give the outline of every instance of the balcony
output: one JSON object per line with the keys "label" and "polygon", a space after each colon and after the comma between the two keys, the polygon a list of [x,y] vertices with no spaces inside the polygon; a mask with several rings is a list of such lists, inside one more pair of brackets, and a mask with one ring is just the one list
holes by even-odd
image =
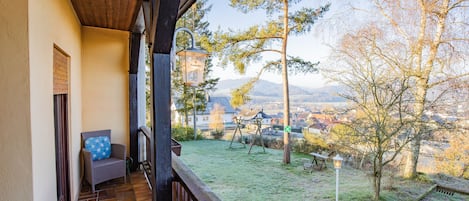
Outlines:
{"label": "balcony", "polygon": [[[181,148],[180,144],[173,140],[172,143],[172,172],[173,176],[172,187],[172,196],[173,200],[178,201],[195,201],[200,200],[213,201],[220,200],[210,189],[210,188],[197,177],[178,157],[180,154]],[[153,150],[151,146],[147,146],[153,144],[151,137],[152,135],[150,129],[146,127],[142,127],[139,132],[140,136],[144,137],[145,141],[139,145],[141,149],[139,150],[145,150],[145,154],[141,163],[143,168],[143,172],[145,176],[146,180],[148,184],[148,189],[151,189],[153,185],[152,172],[152,159],[151,154]]]}
{"label": "balcony", "polygon": [[[152,200],[152,189],[153,185],[152,168],[152,159],[151,155],[153,148],[147,145],[152,145],[151,131],[148,127],[143,127],[139,130],[139,134],[142,140],[143,139],[139,145],[140,150],[144,150],[143,158],[140,163],[143,170],[138,170],[130,174],[130,181],[123,183],[123,179],[121,178],[98,184],[96,193],[91,193],[89,186],[83,186],[78,200],[81,201],[110,199],[125,200]],[[177,143],[172,145],[172,172],[173,176],[172,187],[172,201],[196,201],[200,200],[209,201],[217,201],[221,199],[212,192],[210,188],[204,183],[180,160],[175,152],[180,151],[181,146]]]}

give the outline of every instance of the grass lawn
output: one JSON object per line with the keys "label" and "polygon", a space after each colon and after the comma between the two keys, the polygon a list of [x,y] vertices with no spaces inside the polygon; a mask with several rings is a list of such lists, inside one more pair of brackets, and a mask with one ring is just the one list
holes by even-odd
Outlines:
{"label": "grass lawn", "polygon": [[[266,149],[265,154],[261,147],[254,146],[250,155],[246,154],[250,147],[242,148],[242,144],[234,143],[237,148],[229,149],[229,141],[206,140],[181,142],[182,150],[181,159],[223,200],[227,201],[234,200],[275,200],[279,201],[316,200],[335,200],[335,171],[329,162],[327,169],[320,171],[315,170],[311,173],[303,169],[303,163],[311,159],[310,155],[291,153],[291,164],[283,166],[283,150]],[[345,166],[340,172],[339,200],[371,200],[373,193],[371,182],[364,172]],[[402,183],[394,183],[398,187],[411,186],[415,189],[407,192],[391,191],[382,191],[382,200],[412,200],[432,184],[415,184],[415,182],[402,180]]]}

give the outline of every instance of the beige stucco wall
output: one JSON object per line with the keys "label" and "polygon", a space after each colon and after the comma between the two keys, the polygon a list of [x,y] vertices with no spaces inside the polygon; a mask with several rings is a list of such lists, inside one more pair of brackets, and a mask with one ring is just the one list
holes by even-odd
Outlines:
{"label": "beige stucco wall", "polygon": [[70,162],[71,194],[72,200],[76,200],[79,193],[80,174],[79,167],[80,134],[82,125],[81,108],[81,26],[75,14],[70,1],[58,0],[39,1],[35,0],[29,0],[29,34],[30,82],[30,92],[32,155],[33,177],[33,186],[34,200],[40,201],[56,199],[55,141],[54,128],[53,103],[53,49],[55,44],[57,46],[70,56],[69,83],[69,142]]}
{"label": "beige stucco wall", "polygon": [[[128,42],[129,36],[128,32],[106,29],[87,27],[82,27],[82,46],[83,50],[82,57],[82,63],[83,67],[82,76],[82,92],[83,114],[82,112],[83,131],[88,131],[106,129],[111,129],[111,136],[112,142],[122,143],[128,145],[129,139],[128,134],[129,130],[128,123],[129,116],[128,79],[129,57],[129,46]],[[126,151],[129,152],[129,147]]]}
{"label": "beige stucco wall", "polygon": [[40,1],[34,0],[0,0],[0,44],[0,103],[0,160],[4,162],[0,166],[0,200],[24,201],[33,200],[56,200],[55,142],[53,108],[53,50],[55,45],[70,56],[69,83],[69,137],[71,193],[72,200],[77,200],[80,188],[80,133],[87,130],[112,129],[113,142],[128,144],[128,36],[127,32],[85,27],[81,26],[69,1],[57,0]]}
{"label": "beige stucco wall", "polygon": [[28,0],[0,0],[0,78],[0,159],[1,163],[0,168],[0,200],[32,200],[33,196],[32,155],[31,145],[30,102],[29,90],[30,92],[28,49]]}

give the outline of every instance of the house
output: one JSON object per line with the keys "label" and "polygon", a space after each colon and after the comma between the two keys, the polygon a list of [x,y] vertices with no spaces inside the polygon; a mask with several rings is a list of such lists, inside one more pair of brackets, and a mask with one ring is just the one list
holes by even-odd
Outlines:
{"label": "house", "polygon": [[[227,124],[233,125],[233,117],[235,116],[236,110],[231,106],[229,97],[215,97],[207,96],[207,100],[205,110],[196,112],[196,127],[203,130],[209,128],[209,125],[212,120],[211,113],[216,105],[220,105],[224,109],[224,113],[222,117],[224,123]],[[180,104],[175,104],[174,101],[171,108],[174,115],[174,122],[176,123],[185,124],[185,117],[184,113],[178,112],[178,109],[185,107]],[[189,113],[188,118],[188,122],[189,126],[193,124],[193,114]]]}
{"label": "house", "polygon": [[260,111],[256,110],[248,110],[250,111],[241,112],[239,115],[245,124],[257,125],[256,124],[256,119],[262,119],[262,127],[270,127],[272,124],[272,117],[261,110]]}
{"label": "house", "polygon": [[[41,201],[46,200],[77,200],[81,186],[80,154],[81,146],[80,132],[103,129],[112,129],[112,142],[121,143],[127,145],[128,156],[139,159],[138,131],[145,121],[144,67],[145,59],[145,46],[149,46],[153,72],[153,123],[155,147],[153,165],[157,172],[151,179],[153,183],[153,200],[172,200],[172,182],[186,182],[181,178],[177,181],[173,181],[171,161],[179,160],[171,157],[170,124],[169,108],[170,86],[170,51],[176,20],[193,4],[194,0],[171,1],[167,0],[117,0],[107,1],[85,0],[0,0],[0,77],[1,102],[0,107],[0,161],[0,194],[1,200]],[[137,168],[138,160],[133,160],[132,169]]]}

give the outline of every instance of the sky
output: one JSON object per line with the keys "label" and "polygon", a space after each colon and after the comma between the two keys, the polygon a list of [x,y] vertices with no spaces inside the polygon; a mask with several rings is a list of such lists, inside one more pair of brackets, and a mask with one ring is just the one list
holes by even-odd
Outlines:
{"label": "sky", "polygon": [[[327,22],[328,18],[340,12],[345,5],[343,0],[337,0],[332,2],[330,11],[327,12],[324,18],[318,21],[319,24],[314,25],[310,33],[300,36],[289,36],[288,47],[287,51],[289,55],[298,56],[306,60],[313,62],[319,62],[324,63],[329,54],[330,50],[327,44],[333,43],[338,39],[328,34],[322,34],[329,31],[325,30],[321,23]],[[210,30],[216,30],[219,28],[226,31],[229,27],[234,30],[243,30],[251,25],[263,23],[267,19],[264,12],[258,12],[247,14],[240,12],[229,6],[229,1],[209,0],[208,3],[212,5],[212,9],[207,15],[206,19],[210,24]],[[262,62],[252,64],[252,66],[248,66],[246,74],[242,75],[234,71],[232,66],[221,67],[215,60],[214,64],[212,77],[220,77],[221,80],[242,78],[245,77],[253,77],[257,74]],[[319,73],[303,75],[289,75],[289,84],[292,85],[312,88],[316,88],[331,84]],[[260,78],[277,83],[282,83],[281,74],[266,72]],[[320,5],[324,5],[328,1],[320,1],[304,0],[301,5],[316,8]]]}

